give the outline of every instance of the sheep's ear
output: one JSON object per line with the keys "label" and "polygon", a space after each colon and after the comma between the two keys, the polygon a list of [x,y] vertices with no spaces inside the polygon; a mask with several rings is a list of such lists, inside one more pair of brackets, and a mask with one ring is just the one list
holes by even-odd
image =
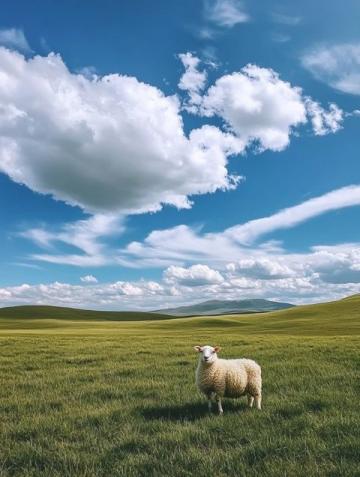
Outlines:
{"label": "sheep's ear", "polygon": [[215,346],[214,350],[217,354],[220,350],[221,352],[221,347],[219,346]]}
{"label": "sheep's ear", "polygon": [[200,346],[194,346],[194,350],[198,352],[201,352],[202,351],[202,347]]}

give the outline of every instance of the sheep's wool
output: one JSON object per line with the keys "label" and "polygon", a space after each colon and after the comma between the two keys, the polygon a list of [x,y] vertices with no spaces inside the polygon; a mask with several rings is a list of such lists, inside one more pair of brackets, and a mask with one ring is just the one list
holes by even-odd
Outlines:
{"label": "sheep's wool", "polygon": [[226,397],[235,398],[247,394],[253,396],[261,396],[261,368],[255,361],[247,359],[234,359],[230,360],[222,359],[217,359],[211,363],[199,362],[196,372],[196,383],[200,391],[209,397],[213,393],[220,397]]}

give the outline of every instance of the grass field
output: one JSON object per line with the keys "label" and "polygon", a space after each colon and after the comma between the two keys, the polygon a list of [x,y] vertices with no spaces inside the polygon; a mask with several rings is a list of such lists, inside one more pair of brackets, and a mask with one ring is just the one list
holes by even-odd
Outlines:
{"label": "grass field", "polygon": [[[0,414],[0,476],[66,477],[105,476],[277,476],[359,476],[360,423],[359,394],[360,296],[328,304],[303,307],[265,314],[177,319],[166,321],[100,321],[72,320],[70,315],[54,321],[47,317],[28,319],[0,314]],[[244,400],[224,401],[224,416],[208,415],[206,404],[194,387],[194,373],[197,357],[192,350],[193,344],[221,344],[223,357],[253,357],[263,366],[263,411],[247,410]]]}

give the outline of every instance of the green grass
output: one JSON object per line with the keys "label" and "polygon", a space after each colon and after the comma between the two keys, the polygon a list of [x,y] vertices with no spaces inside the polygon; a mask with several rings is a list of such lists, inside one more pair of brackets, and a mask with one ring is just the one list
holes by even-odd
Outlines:
{"label": "green grass", "polygon": [[[66,477],[105,476],[258,476],[360,476],[358,461],[360,441],[359,393],[360,297],[337,302],[265,314],[177,319],[169,321],[103,321],[32,319],[4,317],[0,319],[0,476]],[[197,358],[191,347],[197,343],[221,344],[224,357],[253,357],[262,365],[264,384],[263,411],[247,410],[244,400],[224,401],[224,416],[208,415],[206,404],[194,386],[194,372]]]}

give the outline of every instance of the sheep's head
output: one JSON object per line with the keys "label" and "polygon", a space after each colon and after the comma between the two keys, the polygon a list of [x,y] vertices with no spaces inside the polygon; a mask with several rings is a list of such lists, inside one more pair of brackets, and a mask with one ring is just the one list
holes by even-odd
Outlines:
{"label": "sheep's head", "polygon": [[210,364],[214,362],[217,358],[217,353],[222,349],[218,346],[213,347],[208,345],[204,346],[196,346],[195,345],[194,350],[201,354],[199,358],[202,362]]}

